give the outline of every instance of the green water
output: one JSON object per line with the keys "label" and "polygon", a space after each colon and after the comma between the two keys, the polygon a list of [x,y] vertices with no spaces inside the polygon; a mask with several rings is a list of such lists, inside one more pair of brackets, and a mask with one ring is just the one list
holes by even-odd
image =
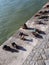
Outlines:
{"label": "green water", "polygon": [[0,0],[0,44],[1,44],[11,36],[22,24],[23,26],[24,21],[25,22],[33,16],[45,3],[49,1],[49,0]]}

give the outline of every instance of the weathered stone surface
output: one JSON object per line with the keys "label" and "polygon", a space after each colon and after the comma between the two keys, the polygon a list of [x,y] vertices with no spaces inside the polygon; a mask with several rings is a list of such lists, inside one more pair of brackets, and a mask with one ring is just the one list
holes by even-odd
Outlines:
{"label": "weathered stone surface", "polygon": [[38,63],[36,64],[41,65],[46,65],[46,63],[42,60],[40,60],[36,62]]}
{"label": "weathered stone surface", "polygon": [[49,60],[45,60],[46,65],[49,65]]}
{"label": "weathered stone surface", "polygon": [[[28,65],[31,65],[32,64],[32,61],[35,61],[34,65],[49,65],[49,18],[47,22],[47,26],[48,28],[47,28],[44,30],[46,32],[46,35],[45,36],[41,34],[43,36],[43,39],[42,40],[41,39],[38,39],[38,40],[40,44],[37,44],[36,47],[35,46],[31,53],[29,55],[27,58],[31,57],[31,60],[28,59],[28,60],[26,59],[26,61],[24,62],[24,65],[27,65],[27,64],[25,64],[25,62],[27,62],[27,61],[31,62],[31,64],[30,63]],[[33,51],[35,51],[34,55],[32,57]],[[44,10],[49,10],[49,9],[42,9],[44,11]],[[39,20],[45,22],[45,20]],[[40,29],[43,30],[43,28]],[[37,19],[38,20],[38,18]],[[33,60],[31,61],[31,60]],[[49,4],[49,3],[48,3]],[[44,7],[45,7],[45,6]],[[48,14],[47,14],[48,15]],[[34,26],[35,27],[35,26]],[[38,26],[37,26],[38,27]]]}

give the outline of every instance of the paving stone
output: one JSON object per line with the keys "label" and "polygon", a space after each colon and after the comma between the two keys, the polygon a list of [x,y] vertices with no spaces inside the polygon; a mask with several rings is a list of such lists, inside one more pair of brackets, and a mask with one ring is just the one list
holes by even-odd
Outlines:
{"label": "paving stone", "polygon": [[49,48],[49,42],[48,44],[49,40],[46,45],[46,49]]}
{"label": "paving stone", "polygon": [[49,65],[49,60],[45,60],[46,65]]}
{"label": "paving stone", "polygon": [[45,54],[42,54],[42,57],[45,61],[47,58]]}
{"label": "paving stone", "polygon": [[40,53],[38,52],[34,55],[33,60],[39,60],[43,59]]}
{"label": "paving stone", "polygon": [[48,60],[49,58],[49,48],[47,49],[45,49],[45,54]]}
{"label": "paving stone", "polygon": [[37,60],[37,65],[46,65],[44,61],[45,60],[39,60],[38,62]]}
{"label": "paving stone", "polygon": [[28,65],[35,65],[36,61],[30,61],[30,64]]}

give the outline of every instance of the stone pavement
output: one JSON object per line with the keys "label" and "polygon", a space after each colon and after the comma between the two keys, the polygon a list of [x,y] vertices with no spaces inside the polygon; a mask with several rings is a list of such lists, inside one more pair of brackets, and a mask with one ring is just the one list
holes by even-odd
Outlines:
{"label": "stone pavement", "polygon": [[[23,64],[24,65],[49,65],[49,20],[47,21],[45,21],[41,19],[40,21],[44,22],[45,23],[46,22],[48,27],[45,32],[46,32],[46,35],[42,37],[44,38],[42,40],[38,40],[41,42],[38,44],[37,44],[29,55]],[[43,7],[42,11],[45,10],[47,10],[47,8],[44,9]],[[49,14],[46,15],[49,16]],[[37,20],[39,20],[38,18]],[[45,6],[44,5],[44,7],[45,7]]]}
{"label": "stone pavement", "polygon": [[[49,63],[49,6],[47,9],[46,6],[49,5],[49,1],[47,4],[43,6],[43,8],[37,13],[29,20],[26,22],[26,23],[29,28],[30,29],[25,29],[21,28],[17,31],[19,32],[17,32],[12,36],[5,42],[4,41],[3,45],[0,46],[0,65],[48,65]],[[28,39],[25,41],[20,39],[19,35],[20,31],[25,33],[29,35],[24,38]],[[35,37],[32,33],[33,29],[34,28],[41,30],[39,33],[39,35]],[[11,43],[14,42],[20,46],[21,48],[19,50],[12,47]],[[12,51],[7,51],[3,50],[3,46],[6,45],[7,45],[12,48]],[[47,13],[45,14],[40,13],[39,15],[39,13],[40,11],[44,11],[47,10],[48,11],[48,15]],[[40,22],[38,21],[43,22],[39,24],[38,22]],[[18,50],[20,52],[15,52]],[[45,16],[47,17],[42,17]]]}
{"label": "stone pavement", "polygon": [[27,58],[23,64],[24,65],[49,65],[49,34],[48,30],[49,30],[48,28],[46,32],[48,33],[44,36],[44,39],[39,43],[41,44],[39,44],[35,47],[34,48]]}

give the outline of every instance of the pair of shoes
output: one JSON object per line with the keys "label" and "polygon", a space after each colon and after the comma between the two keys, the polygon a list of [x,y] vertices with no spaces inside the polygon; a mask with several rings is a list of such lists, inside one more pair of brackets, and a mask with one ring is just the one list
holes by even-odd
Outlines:
{"label": "pair of shoes", "polygon": [[25,38],[23,34],[21,37],[21,40],[25,40]]}
{"label": "pair of shoes", "polygon": [[19,49],[19,46],[14,42],[13,41],[12,45],[14,48]]}
{"label": "pair of shoes", "polygon": [[48,6],[47,4],[45,8],[49,8],[49,4]]}
{"label": "pair of shoes", "polygon": [[11,46],[4,45],[3,48],[3,50],[9,51],[13,53],[14,52],[19,52],[19,51],[10,47]]}
{"label": "pair of shoes", "polygon": [[10,47],[6,45],[4,45],[3,48],[5,50],[10,50]]}
{"label": "pair of shoes", "polygon": [[28,36],[28,35],[22,32],[19,33],[20,36],[25,35],[23,36]]}
{"label": "pair of shoes", "polygon": [[25,23],[23,26],[23,29],[28,29],[27,25]]}

